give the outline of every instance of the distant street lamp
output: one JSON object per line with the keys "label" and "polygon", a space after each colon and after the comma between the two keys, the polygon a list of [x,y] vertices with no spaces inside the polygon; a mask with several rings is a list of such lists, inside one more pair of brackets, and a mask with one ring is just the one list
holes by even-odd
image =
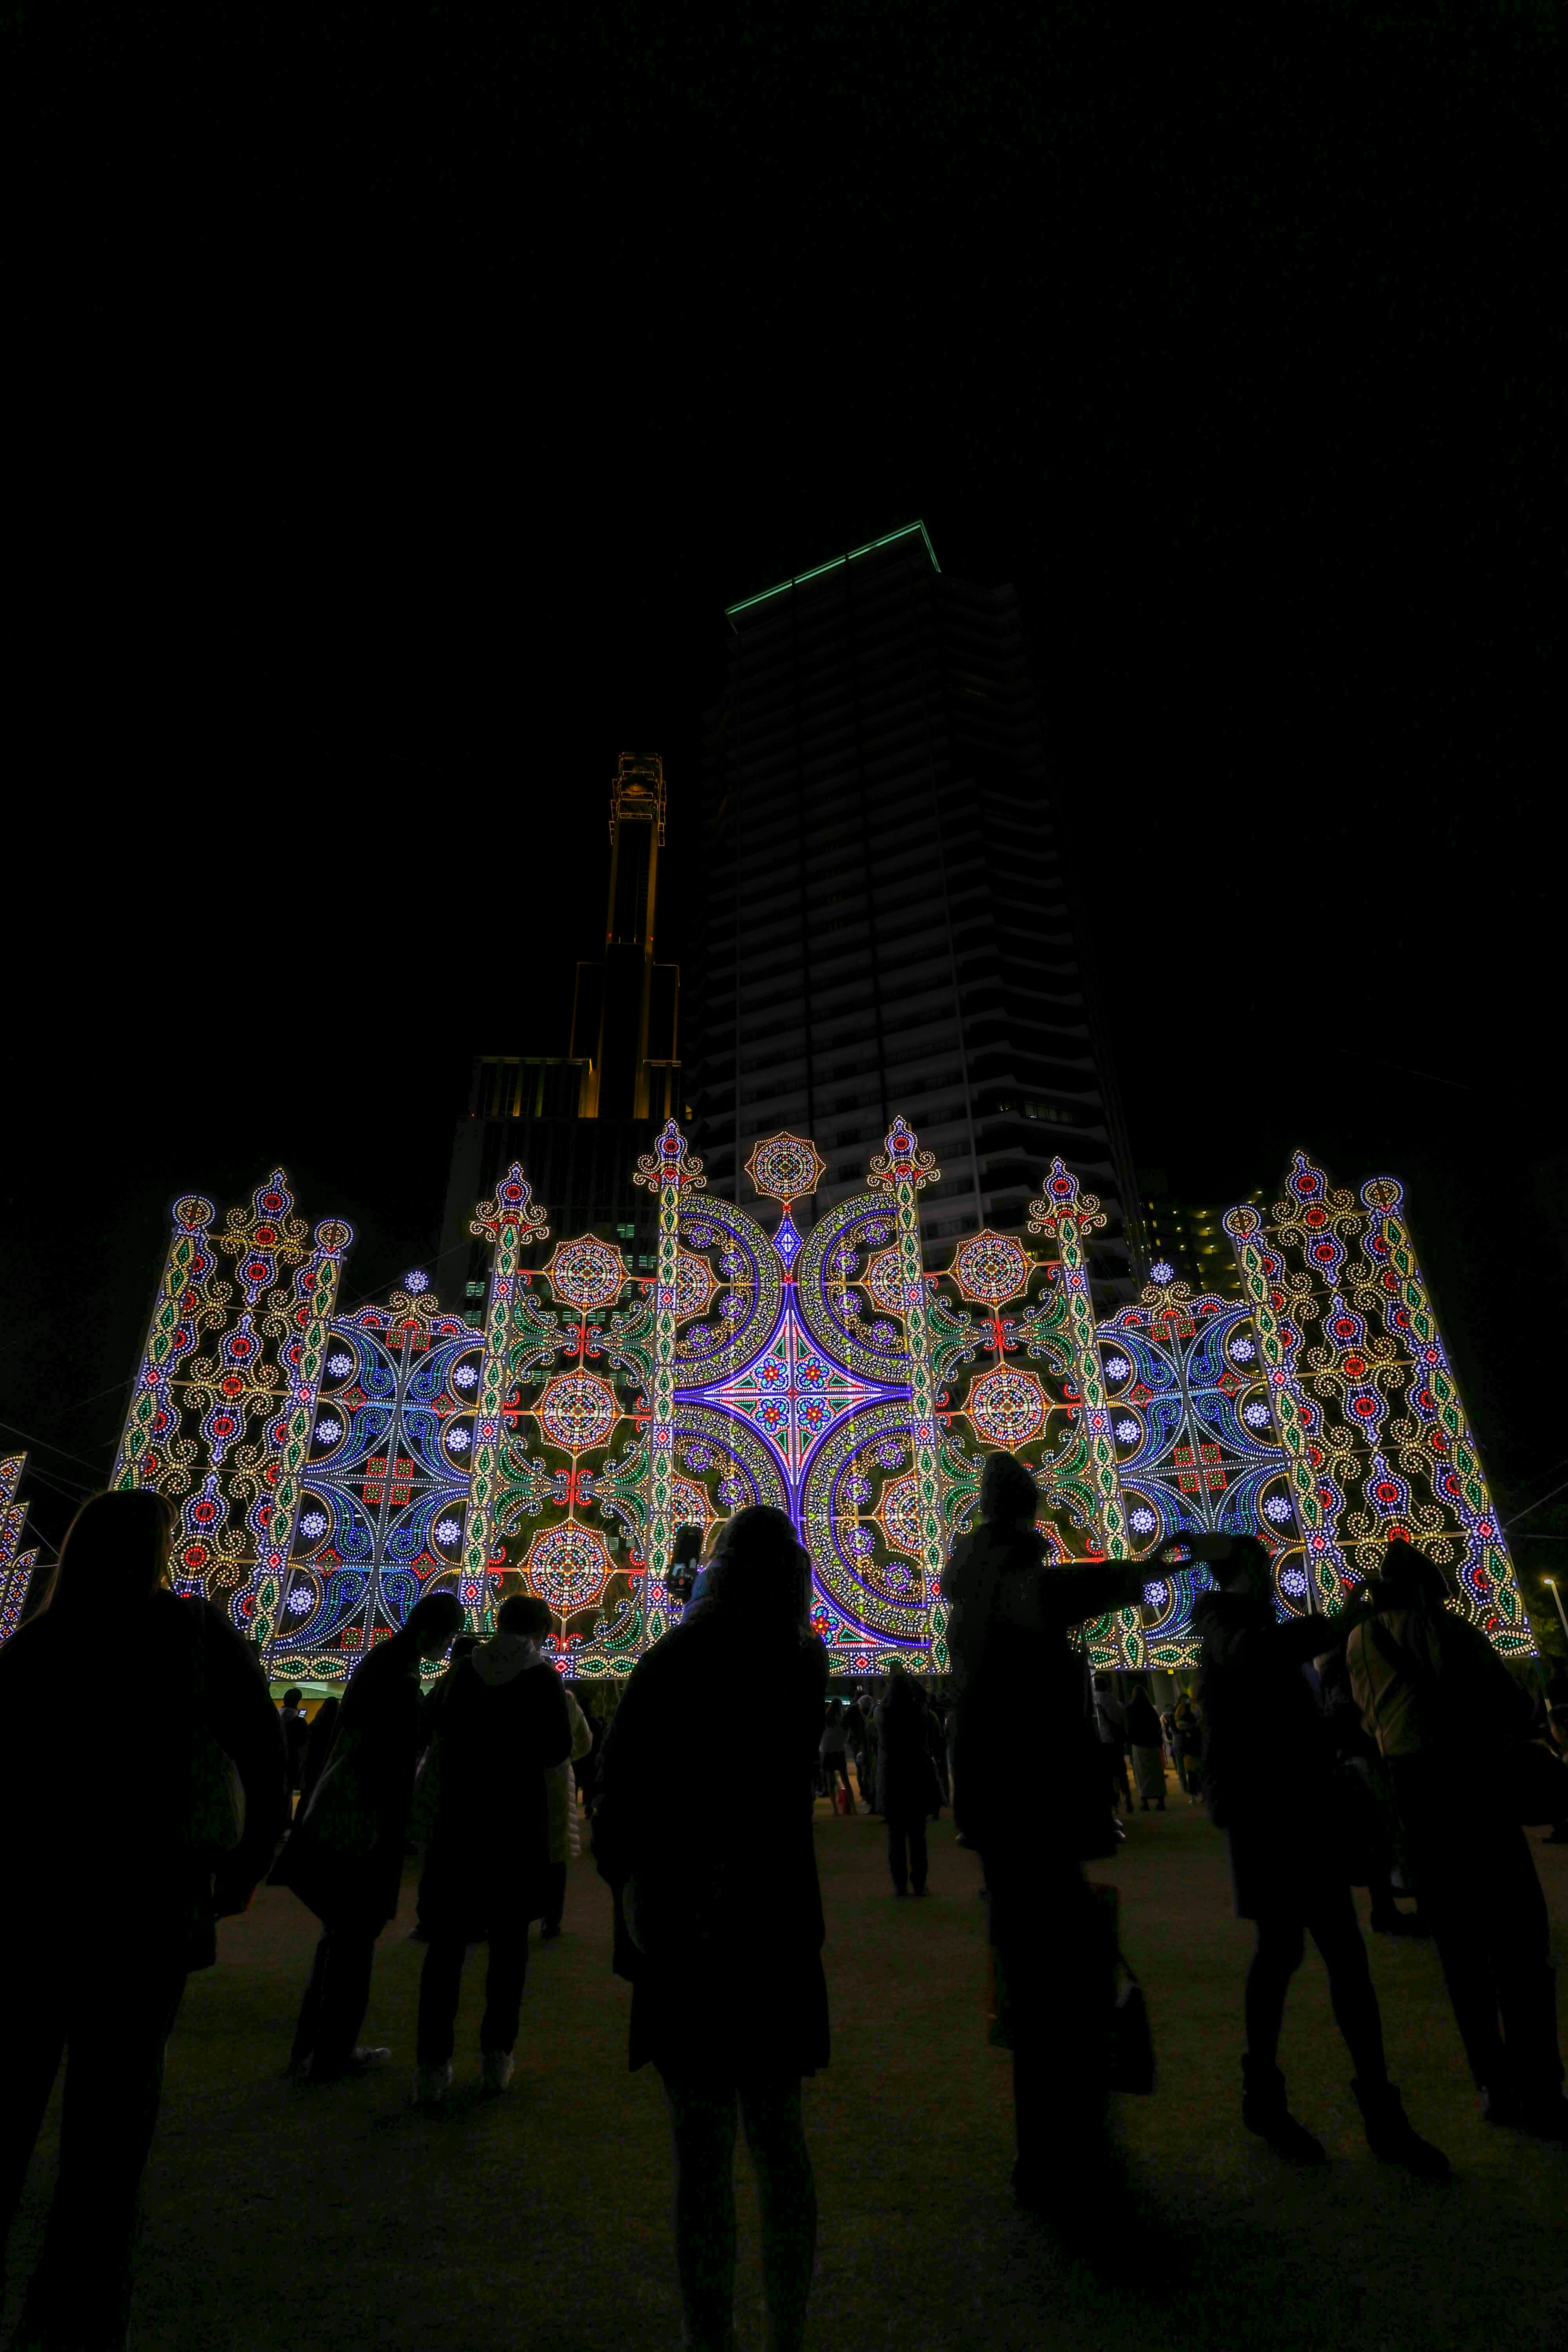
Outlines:
{"label": "distant street lamp", "polygon": [[1542,1580],[1552,1591],[1558,1614],[1565,1637],[1568,1637],[1568,1613],[1565,1613],[1563,1602],[1555,1578],[1543,1578]]}

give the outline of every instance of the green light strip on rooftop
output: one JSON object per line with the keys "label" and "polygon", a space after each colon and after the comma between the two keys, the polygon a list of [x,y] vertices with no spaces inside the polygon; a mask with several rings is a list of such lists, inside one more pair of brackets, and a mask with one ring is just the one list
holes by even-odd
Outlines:
{"label": "green light strip on rooftop", "polygon": [[725,608],[726,617],[730,617],[830,572],[839,569],[855,560],[917,532],[921,535],[934,570],[940,573],[940,566],[923,521],[918,520],[850,551],[846,554],[784,581],[769,589]]}

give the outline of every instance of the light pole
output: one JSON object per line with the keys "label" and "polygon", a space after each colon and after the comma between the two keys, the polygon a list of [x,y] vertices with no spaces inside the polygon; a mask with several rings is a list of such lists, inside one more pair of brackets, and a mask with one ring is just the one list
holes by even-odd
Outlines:
{"label": "light pole", "polygon": [[1542,1580],[1552,1591],[1558,1614],[1565,1637],[1568,1637],[1568,1613],[1564,1610],[1564,1606],[1555,1578],[1543,1578]]}

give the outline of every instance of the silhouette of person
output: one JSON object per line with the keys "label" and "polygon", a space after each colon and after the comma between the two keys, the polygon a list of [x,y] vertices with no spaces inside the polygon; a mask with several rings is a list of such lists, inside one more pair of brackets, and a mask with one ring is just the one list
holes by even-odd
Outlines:
{"label": "silhouette of person", "polygon": [[[637,1663],[604,1742],[594,1833],[596,1865],[616,1894],[616,1971],[632,1981],[630,2065],[654,2062],[664,2082],[674,2131],[676,2256],[689,2352],[716,2352],[731,2345],[735,2242],[733,2158],[738,2111],[758,2178],[765,2295],[773,2352],[800,2352],[816,2240],[816,2190],[802,2125],[801,2080],[828,2063],[828,2020],[821,1952],[824,1930],[812,1825],[812,1792],[826,1682],[826,1654],[807,1627],[808,1563],[784,1513],[752,1506],[732,1519],[700,1604]],[[693,1724],[701,1720],[712,1692],[744,1686],[748,1696],[745,1770],[723,1777],[700,1812],[684,1801]]]}
{"label": "silhouette of person", "polygon": [[847,1798],[853,1799],[847,1754],[849,1733],[845,1703],[836,1697],[828,1706],[819,1743],[819,1758],[830,1801],[837,1802],[837,1793],[840,1783]]}
{"label": "silhouette of person", "polygon": [[310,1725],[302,1706],[303,1692],[297,1687],[286,1690],[279,1713],[290,1814],[294,1799],[300,1788],[309,1740]]}
{"label": "silhouette of person", "polygon": [[[160,2105],[164,2048],[189,1972],[216,1959],[215,1919],[244,1909],[278,1843],[286,1807],[280,1727],[257,1656],[220,1610],[199,1599],[178,1599],[163,1582],[174,1521],[163,1497],[142,1488],[98,1495],[79,1510],[67,1536],[51,1592],[0,1652],[0,1773],[12,1798],[5,1815],[5,1932],[0,1942],[0,2001],[11,2024],[0,2118],[0,2248],[13,2215],[63,2052],[66,2070],[59,2168],[40,2263],[29,2284],[16,2341],[93,2348],[124,2344],[139,2192]],[[157,1711],[145,1706],[148,1681],[163,1697]]]}
{"label": "silhouette of person", "polygon": [[[549,1860],[544,1906],[541,1923],[541,1942],[555,1939],[562,1932],[570,1860],[582,1851],[576,1814],[576,1772],[591,1756],[595,1729],[568,1683],[561,1682],[572,1738],[567,1760],[551,1767],[546,1775],[550,1818]],[[544,1623],[539,1628],[539,1639],[548,1631],[549,1614],[546,1609]]]}
{"label": "silhouette of person", "polygon": [[984,1523],[956,1544],[943,1580],[958,1718],[952,1756],[956,1825],[984,1863],[989,1931],[1012,2011],[1017,2158],[1013,2178],[1017,2200],[1069,2231],[1102,2223],[1111,2160],[1107,2126],[1110,2032],[1114,1990],[1114,1939],[1082,1874],[1081,1859],[1110,1850],[1111,1815],[1085,1659],[1068,1645],[1068,1628],[1140,1599],[1146,1571],[1128,1562],[1051,1569],[1035,1522],[1039,1496],[1032,1472],[1011,1454],[987,1454],[979,1496]]}
{"label": "silhouette of person", "polygon": [[1127,1769],[1127,1745],[1125,1712],[1112,1685],[1096,1682],[1092,1685],[1096,1728],[1108,1777],[1112,1808],[1119,1802],[1131,1814],[1133,1802]]}
{"label": "silhouette of person", "polygon": [[318,2084],[362,2072],[391,2053],[358,2042],[368,2006],[375,1939],[397,1909],[409,1811],[421,1738],[420,1664],[442,1655],[463,1621],[456,1595],[440,1591],[416,1602],[402,1630],[371,1650],[355,1669],[342,1701],[332,1745],[307,1807],[272,1874],[274,1883],[291,1887],[323,1923],[289,2063]]}
{"label": "silhouette of person", "polygon": [[330,1695],[322,1700],[310,1722],[301,1770],[295,1820],[299,1820],[308,1807],[310,1797],[323,1769],[334,1738],[341,1701],[336,1695]]}
{"label": "silhouette of person", "polygon": [[1202,1642],[1205,1791],[1212,1818],[1226,1833],[1237,1915],[1255,1922],[1255,1948],[1246,1981],[1242,2121],[1281,2155],[1303,2162],[1326,2162],[1323,2145],[1290,2114],[1277,2055],[1288,1989],[1310,1934],[1327,1969],[1334,2017],[1357,2069],[1352,2086],[1373,2154],[1426,2179],[1447,2176],[1447,2158],[1416,2134],[1386,2073],[1380,2011],[1338,1841],[1331,1741],[1303,1668],[1317,1654],[1340,1644],[1372,1612],[1360,1601],[1329,1620],[1314,1614],[1282,1623],[1277,1618],[1270,1556],[1255,1537],[1185,1538],[1194,1557],[1209,1559],[1219,1589],[1198,1594],[1193,1621]]}
{"label": "silhouette of person", "polygon": [[1436,1943],[1457,2022],[1488,2121],[1568,2142],[1568,2100],[1564,2099],[1547,1911],[1528,1840],[1505,1804],[1503,1776],[1488,1769],[1500,1749],[1528,1733],[1531,1706],[1478,1627],[1446,1609],[1448,1583],[1442,1568],[1407,1542],[1387,1547],[1381,1583],[1372,1590],[1376,1613],[1352,1633],[1345,1651],[1351,1679],[1366,1728],[1376,1740],[1393,1782],[1421,1910]]}
{"label": "silhouette of person", "polygon": [[876,1711],[878,1733],[877,1808],[887,1822],[889,1865],[896,1896],[926,1895],[928,1872],[927,1820],[940,1800],[931,1757],[928,1716],[921,1690],[895,1659],[890,1667],[888,1691]]}
{"label": "silhouette of person", "polygon": [[1157,1811],[1165,1811],[1165,1781],[1163,1754],[1163,1735],[1160,1717],[1145,1687],[1140,1683],[1133,1687],[1125,1709],[1126,1736],[1132,1757],[1141,1810],[1147,1811],[1152,1802]]}
{"label": "silhouette of person", "polygon": [[551,1621],[544,1601],[516,1594],[501,1602],[494,1637],[472,1650],[454,1677],[442,1705],[436,1743],[426,1765],[437,1783],[433,1819],[418,1894],[428,1945],[421,1977],[415,2098],[419,2105],[437,2105],[451,2083],[455,2024],[467,1945],[487,1939],[489,1947],[480,2042],[482,2087],[492,2094],[503,2091],[511,2078],[531,1920],[544,1916],[549,1897],[550,1815],[547,1769],[564,1761],[573,1741],[563,1684],[538,1645]]}

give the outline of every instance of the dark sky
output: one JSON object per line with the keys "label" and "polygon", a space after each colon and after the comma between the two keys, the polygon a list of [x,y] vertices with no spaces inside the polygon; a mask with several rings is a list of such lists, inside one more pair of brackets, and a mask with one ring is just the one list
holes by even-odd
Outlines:
{"label": "dark sky", "polygon": [[1547,8],[1277,6],[1142,13],[1067,7],[581,8],[224,7],[6,11],[11,712],[22,828],[9,874],[9,1272],[0,1412],[64,1451],[36,1456],[66,1486],[107,1465],[173,1196],[194,1186],[232,1200],[280,1158],[312,1215],[341,1209],[363,1227],[350,1295],[429,1255],[470,1051],[549,1044],[564,1024],[565,972],[600,928],[607,780],[620,749],[662,750],[671,787],[668,953],[701,882],[691,797],[702,712],[722,680],[723,604],[920,514],[947,571],[1019,587],[1138,1158],[1203,1200],[1272,1181],[1299,1141],[1346,1180],[1399,1171],[1506,1507],[1543,1493],[1568,1443],[1542,1368],[1565,1291],[1552,828],[1563,746],[1546,681],[1561,607],[1559,215],[1547,145],[1563,103],[1561,46]]}

